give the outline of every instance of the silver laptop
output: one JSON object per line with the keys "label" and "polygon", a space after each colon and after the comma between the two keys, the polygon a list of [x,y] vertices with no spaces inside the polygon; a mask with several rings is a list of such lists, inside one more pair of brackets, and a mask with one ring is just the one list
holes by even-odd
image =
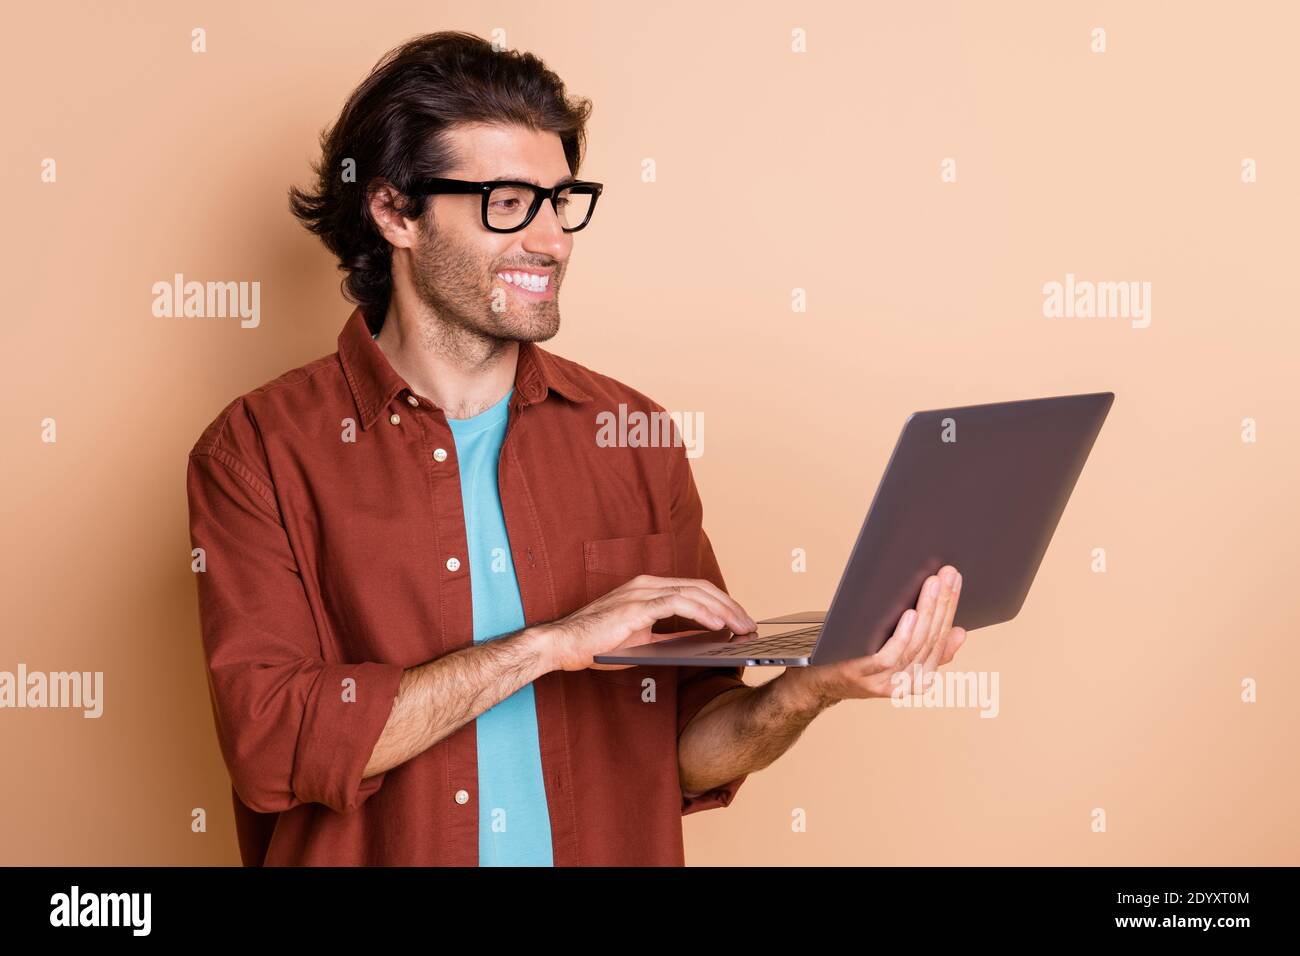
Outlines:
{"label": "silver laptop", "polygon": [[594,656],[594,661],[613,664],[711,666],[801,666],[829,664],[876,653],[891,635],[903,613],[915,605],[925,579],[949,563],[962,573],[963,585],[954,624],[969,631],[1010,620],[1020,611],[1054,532],[1115,396],[1111,391],[914,412],[903,427],[828,609],[765,619],[754,632],[709,631]]}

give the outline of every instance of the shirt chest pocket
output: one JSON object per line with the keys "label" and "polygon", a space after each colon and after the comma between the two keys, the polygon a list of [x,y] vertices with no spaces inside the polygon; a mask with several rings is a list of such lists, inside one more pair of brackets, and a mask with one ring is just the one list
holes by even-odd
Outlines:
{"label": "shirt chest pocket", "polygon": [[586,599],[590,602],[641,574],[670,577],[675,575],[674,537],[673,532],[663,532],[648,535],[588,540],[583,543]]}
{"label": "shirt chest pocket", "polygon": [[[586,599],[591,602],[641,574],[669,577],[675,576],[675,543],[672,531],[647,535],[588,540],[583,544]],[[635,666],[616,670],[589,669],[584,673],[600,681],[622,686],[619,693],[628,694],[627,701],[634,704],[640,700],[643,679],[648,675],[658,679],[671,670],[663,667]]]}

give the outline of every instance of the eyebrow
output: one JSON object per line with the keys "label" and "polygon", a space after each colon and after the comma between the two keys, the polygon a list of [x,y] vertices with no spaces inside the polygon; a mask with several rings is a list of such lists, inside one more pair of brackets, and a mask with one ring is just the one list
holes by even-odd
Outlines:
{"label": "eyebrow", "polygon": [[[516,174],[505,174],[486,181],[491,182],[509,181],[509,180],[526,182],[540,187],[540,184],[534,177]],[[569,175],[559,180],[555,185],[559,185],[572,183],[580,181],[576,177]]]}

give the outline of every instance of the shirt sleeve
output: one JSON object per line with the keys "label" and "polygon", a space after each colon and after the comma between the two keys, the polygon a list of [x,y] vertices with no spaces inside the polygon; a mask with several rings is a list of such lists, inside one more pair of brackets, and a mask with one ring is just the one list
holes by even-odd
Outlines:
{"label": "shirt sleeve", "polygon": [[[718,562],[702,524],[702,504],[684,448],[675,444],[670,449],[669,469],[672,501],[672,519],[675,542],[678,576],[707,579],[726,592],[726,585]],[[735,665],[723,667],[677,667],[677,738],[705,705],[721,693],[746,685],[742,678],[743,666]],[[682,815],[729,805],[746,778],[746,774],[695,796],[689,796],[683,791]],[[699,625],[677,616],[656,626],[656,630],[680,630],[699,629]]]}
{"label": "shirt sleeve", "polygon": [[277,813],[307,802],[321,803],[340,814],[355,809],[381,786],[384,774],[361,776],[391,712],[404,669],[396,664],[327,662],[269,479],[218,443],[200,443],[190,454],[186,476],[192,547],[203,550],[204,570],[196,572],[202,640],[219,743],[237,795],[251,810]]}

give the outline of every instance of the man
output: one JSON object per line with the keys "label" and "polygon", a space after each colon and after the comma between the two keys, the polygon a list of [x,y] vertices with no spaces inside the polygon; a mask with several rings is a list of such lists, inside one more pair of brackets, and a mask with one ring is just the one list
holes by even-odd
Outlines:
{"label": "man", "polygon": [[893,673],[917,664],[930,671],[951,659],[965,634],[951,625],[957,600],[945,568],[879,655],[830,667],[792,669],[757,689],[742,682],[739,668],[611,667],[593,664],[593,655],[692,629],[752,630],[755,622],[729,595],[702,523],[702,507],[682,446],[606,447],[595,440],[600,411],[663,413],[663,407],[625,385],[540,348],[559,328],[558,297],[577,233],[592,216],[601,186],[577,180],[589,103],[568,101],[562,82],[532,55],[496,51],[471,34],[443,33],[419,38],[390,53],[356,91],[325,138],[315,191],[292,191],[293,210],[339,258],[355,308],[338,338],[338,350],[237,398],[205,429],[190,454],[187,479],[193,544],[206,558],[198,582],[203,638],[219,742],[232,779],[241,853],[245,864],[682,865],[681,815],[730,804],[747,775],[777,759],[821,710],[844,697],[889,696]]}

